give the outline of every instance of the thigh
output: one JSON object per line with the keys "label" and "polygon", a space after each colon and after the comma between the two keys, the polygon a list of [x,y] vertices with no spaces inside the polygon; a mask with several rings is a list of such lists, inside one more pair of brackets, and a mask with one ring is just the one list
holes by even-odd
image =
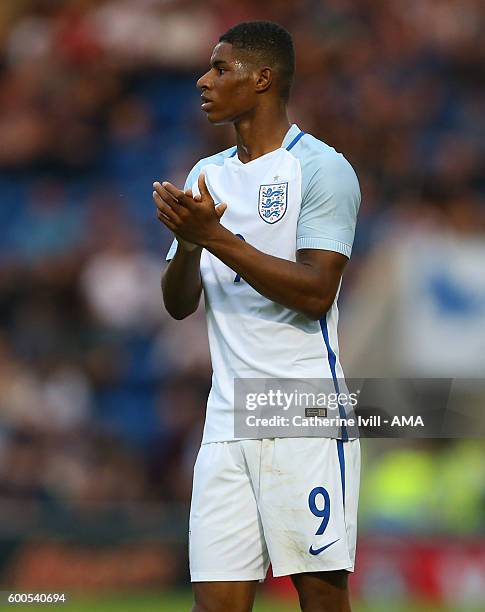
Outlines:
{"label": "thigh", "polygon": [[328,572],[338,570],[353,571],[354,564],[360,465],[360,448],[358,440],[343,443],[334,439],[308,438],[289,438],[262,441],[267,444],[262,453],[259,508],[274,575],[279,576],[301,573]]}
{"label": "thigh", "polygon": [[313,573],[304,573],[296,574],[291,577],[298,593],[301,609],[309,612],[326,610],[324,612],[351,612],[348,589],[348,572],[345,570],[334,571]]}
{"label": "thigh", "polygon": [[229,442],[213,443],[202,445],[195,466],[189,530],[189,553],[191,578],[192,582],[233,582],[261,580],[265,577],[269,561],[256,499],[241,448],[241,442]]}
{"label": "thigh", "polygon": [[253,606],[258,581],[234,581],[230,582],[197,582],[192,584],[195,604],[193,612],[236,612],[250,612]]}

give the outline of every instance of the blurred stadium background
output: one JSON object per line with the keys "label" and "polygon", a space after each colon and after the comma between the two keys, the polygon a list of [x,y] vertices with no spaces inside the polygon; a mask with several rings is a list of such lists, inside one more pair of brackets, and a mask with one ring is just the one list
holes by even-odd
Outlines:
{"label": "blurred stadium background", "polygon": [[[75,610],[188,610],[190,604],[186,552],[186,527],[192,467],[200,438],[210,371],[202,311],[182,322],[171,321],[161,307],[159,279],[170,237],[156,220],[151,199],[152,180],[165,177],[180,185],[196,159],[232,144],[230,130],[210,127],[201,113],[194,81],[206,67],[213,43],[230,25],[245,19],[270,18],[288,27],[295,37],[298,65],[290,115],[300,126],[344,152],[358,172],[364,196],[352,263],[347,270],[341,302],[341,346],[348,373],[366,376],[440,376],[485,378],[485,117],[483,7],[482,0],[247,0],[229,3],[223,0],[2,0],[0,6],[0,580],[3,590],[72,592]],[[364,440],[359,550],[353,588],[356,610],[485,610],[485,448],[482,439],[426,440]],[[267,580],[258,610],[296,610],[294,595],[286,580]]]}

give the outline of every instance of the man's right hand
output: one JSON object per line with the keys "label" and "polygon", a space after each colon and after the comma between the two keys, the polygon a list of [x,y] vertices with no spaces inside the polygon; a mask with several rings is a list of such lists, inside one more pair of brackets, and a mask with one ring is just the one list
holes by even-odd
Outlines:
{"label": "man's right hand", "polygon": [[[153,199],[157,208],[157,216],[160,221],[173,232],[178,242],[186,252],[194,251],[201,246],[205,237],[204,232],[208,232],[208,224],[213,227],[215,217],[217,227],[220,219],[228,207],[226,203],[215,204],[206,186],[204,174],[200,173],[198,181],[200,194],[193,195],[191,188],[181,191],[168,182],[162,183],[157,181],[153,183]],[[193,236],[197,237],[195,241],[191,241]],[[189,235],[185,238],[181,237],[187,233]],[[179,233],[179,227],[184,228]]]}

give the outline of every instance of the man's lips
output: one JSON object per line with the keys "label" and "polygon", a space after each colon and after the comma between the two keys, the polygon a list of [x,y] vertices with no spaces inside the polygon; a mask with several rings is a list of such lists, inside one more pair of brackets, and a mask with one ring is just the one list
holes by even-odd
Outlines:
{"label": "man's lips", "polygon": [[201,108],[203,110],[208,110],[211,105],[213,104],[212,100],[209,99],[205,97],[201,97],[202,101]]}

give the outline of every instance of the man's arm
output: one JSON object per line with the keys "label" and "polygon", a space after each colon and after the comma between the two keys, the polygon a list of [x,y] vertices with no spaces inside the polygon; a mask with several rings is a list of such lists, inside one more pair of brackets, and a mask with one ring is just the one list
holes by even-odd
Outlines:
{"label": "man's arm", "polygon": [[328,311],[334,301],[345,265],[348,260],[346,256],[336,252],[316,249],[302,249],[297,251],[297,261],[293,262],[263,253],[246,242],[240,240],[221,225],[219,230],[202,245],[237,273],[261,295],[288,308],[301,313],[313,320],[318,320]]}
{"label": "man's arm", "polygon": [[[176,253],[165,269],[161,281],[161,287],[164,304],[168,312],[174,319],[181,320],[194,313],[198,306],[202,289],[200,270],[201,247],[184,239],[176,234],[178,244]],[[174,207],[175,201],[165,189],[157,182],[154,187],[153,197],[158,209],[157,214],[158,218],[166,224],[167,216],[160,208],[159,203],[162,199],[157,191],[159,189],[166,201]],[[220,205],[215,209],[215,216],[218,221],[226,209],[226,205]],[[199,203],[202,198],[198,195],[194,196],[189,188],[184,194]]]}
{"label": "man's arm", "polygon": [[[217,210],[205,184],[204,177],[200,174],[199,181],[200,196],[192,197],[191,193],[178,190],[169,183],[155,183],[154,199],[158,209],[158,217],[166,226],[184,239],[208,250],[236,272],[258,292],[269,299],[303,314],[312,319],[317,320],[327,312],[334,300],[347,259],[344,255],[331,251],[312,249],[302,249],[297,252],[297,261],[293,262],[266,254],[238,238],[218,222],[226,204],[220,204]],[[192,312],[189,306],[193,307],[193,302],[177,303],[174,295],[177,279],[171,275],[172,282],[169,293],[173,300],[169,306],[179,306],[169,310],[170,314],[186,316]],[[188,291],[187,297],[194,298],[195,291]],[[164,297],[168,291],[165,284]],[[183,275],[185,279],[195,278]]]}
{"label": "man's arm", "polygon": [[193,313],[197,309],[202,291],[202,286],[200,272],[200,258],[202,249],[198,247],[193,250],[188,251],[179,243],[174,257],[168,264],[162,276],[161,283],[162,294],[165,307],[170,315],[177,320],[181,320]]}

